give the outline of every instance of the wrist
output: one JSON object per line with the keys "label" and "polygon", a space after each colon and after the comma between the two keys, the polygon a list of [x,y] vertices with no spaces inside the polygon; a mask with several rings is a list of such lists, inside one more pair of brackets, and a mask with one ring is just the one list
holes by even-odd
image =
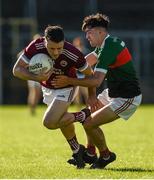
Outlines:
{"label": "wrist", "polygon": [[68,85],[73,85],[73,79],[75,78],[72,78],[68,77],[67,81]]}

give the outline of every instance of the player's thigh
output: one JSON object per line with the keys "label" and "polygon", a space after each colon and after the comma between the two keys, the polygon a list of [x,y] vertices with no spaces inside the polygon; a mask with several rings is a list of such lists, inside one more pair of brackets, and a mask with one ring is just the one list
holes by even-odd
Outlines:
{"label": "player's thigh", "polygon": [[114,112],[109,106],[104,106],[104,107],[93,113],[90,118],[89,118],[85,121],[84,126],[86,128],[90,128],[97,127],[104,124],[109,123],[119,118],[120,117],[116,114]]}
{"label": "player's thigh", "polygon": [[53,100],[51,104],[48,107],[44,115],[44,121],[54,123],[59,123],[60,120],[63,115],[67,110],[70,104],[69,102],[59,100],[55,99],[56,100]]}

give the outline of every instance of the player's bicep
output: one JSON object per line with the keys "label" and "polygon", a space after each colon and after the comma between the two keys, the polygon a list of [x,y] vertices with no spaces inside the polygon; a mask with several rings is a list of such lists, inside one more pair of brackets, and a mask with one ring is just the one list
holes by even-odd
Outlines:
{"label": "player's bicep", "polygon": [[86,56],[85,57],[86,60],[90,66],[92,66],[96,64],[97,62],[97,56],[98,55],[94,54],[94,52],[91,53]]}

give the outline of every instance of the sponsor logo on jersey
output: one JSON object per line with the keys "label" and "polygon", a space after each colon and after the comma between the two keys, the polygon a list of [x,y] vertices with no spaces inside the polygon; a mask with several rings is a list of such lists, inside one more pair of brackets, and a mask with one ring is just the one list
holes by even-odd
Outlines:
{"label": "sponsor logo on jersey", "polygon": [[61,71],[63,70],[54,68],[53,70],[54,74],[59,75],[61,75],[65,73]]}

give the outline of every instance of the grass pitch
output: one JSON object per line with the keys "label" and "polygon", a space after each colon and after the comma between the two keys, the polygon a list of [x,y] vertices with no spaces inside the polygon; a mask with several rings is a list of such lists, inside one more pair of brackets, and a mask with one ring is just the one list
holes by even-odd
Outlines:
{"label": "grass pitch", "polygon": [[[142,105],[133,116],[131,119],[126,122],[120,119],[110,124],[104,125],[103,129],[105,133],[109,148],[117,154],[117,160],[109,165],[103,170],[90,170],[88,164],[84,170],[78,170],[74,167],[66,163],[67,159],[71,156],[72,153],[66,141],[59,130],[49,130],[43,127],[41,120],[45,109],[44,105],[37,108],[37,116],[31,117],[26,106],[0,106],[0,178],[11,179],[9,178],[22,179],[35,179],[39,178],[44,179],[53,179],[57,178],[70,179],[124,179],[139,178],[137,179],[146,178],[154,178],[154,106],[147,105],[145,106]],[[76,122],[76,131],[79,142],[85,144],[85,135],[82,126]],[[76,107],[71,107],[70,110],[75,111]]]}

